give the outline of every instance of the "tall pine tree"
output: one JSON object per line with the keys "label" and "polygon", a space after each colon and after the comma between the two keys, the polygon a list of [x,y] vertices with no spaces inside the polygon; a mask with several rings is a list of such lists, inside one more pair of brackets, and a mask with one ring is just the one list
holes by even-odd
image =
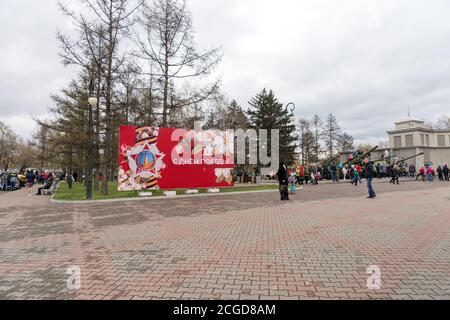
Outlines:
{"label": "tall pine tree", "polygon": [[[280,139],[279,144],[280,148],[279,153],[281,161],[286,164],[289,165],[294,162],[296,155],[295,151],[297,147],[296,142],[298,138],[296,135],[296,124],[291,119],[291,115],[282,104],[276,99],[272,90],[268,92],[264,89],[249,101],[250,108],[246,112],[248,116],[250,127],[257,130],[261,129],[265,129],[269,130],[276,129],[280,130]],[[271,138],[269,133],[267,145],[269,149],[267,154],[271,156]]]}

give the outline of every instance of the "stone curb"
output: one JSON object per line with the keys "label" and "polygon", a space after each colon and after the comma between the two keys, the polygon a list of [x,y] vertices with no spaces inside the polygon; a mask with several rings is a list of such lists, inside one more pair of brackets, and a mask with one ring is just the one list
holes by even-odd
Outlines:
{"label": "stone curb", "polygon": [[154,197],[142,198],[124,198],[104,200],[80,200],[76,201],[64,200],[55,200],[54,196],[56,193],[50,198],[49,202],[53,204],[90,204],[111,203],[124,202],[137,201],[172,200],[188,198],[195,198],[221,196],[229,196],[247,194],[253,194],[264,193],[279,192],[279,190],[275,189],[273,190],[245,191],[239,192],[229,192],[204,194],[186,195],[178,195],[175,197],[158,196]]}

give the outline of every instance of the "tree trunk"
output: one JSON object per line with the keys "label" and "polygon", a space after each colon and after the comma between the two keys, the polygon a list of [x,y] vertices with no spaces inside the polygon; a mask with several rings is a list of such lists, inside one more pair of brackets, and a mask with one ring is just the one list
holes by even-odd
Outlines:
{"label": "tree trunk", "polygon": [[165,45],[164,58],[164,76],[163,107],[163,121],[162,126],[165,127],[167,126],[168,101],[169,73],[169,34],[168,36],[169,29],[168,22],[169,14],[169,10],[168,3],[166,3],[166,8],[165,12],[166,16],[165,23],[165,28],[164,32],[165,40],[164,47]]}
{"label": "tree trunk", "polygon": [[110,156],[110,144],[112,143],[111,136],[111,119],[112,97],[112,79],[113,57],[115,41],[113,33],[114,26],[113,25],[114,21],[112,16],[113,12],[112,1],[110,3],[109,17],[108,38],[107,74],[106,81],[106,110],[105,114],[106,128],[106,134],[104,154],[104,168],[102,173],[103,177],[102,184],[102,195],[108,195],[108,184],[107,173]]}
{"label": "tree trunk", "polygon": [[98,151],[100,148],[101,143],[100,138],[100,109],[101,87],[101,60],[100,60],[102,48],[102,40],[100,36],[99,45],[99,53],[98,51],[99,58],[99,62],[97,66],[97,95],[96,93],[97,100],[97,104],[95,114],[95,145],[96,145],[95,150],[96,150],[95,155],[95,171],[96,173],[94,177],[94,191],[100,191],[99,178],[99,173],[101,169],[100,164],[100,156]]}
{"label": "tree trunk", "polygon": [[167,126],[167,122],[168,102],[168,84],[169,80],[168,75],[168,62],[166,58],[166,68],[164,80],[164,85],[163,100],[164,98],[163,105],[163,117],[162,126],[165,127]]}

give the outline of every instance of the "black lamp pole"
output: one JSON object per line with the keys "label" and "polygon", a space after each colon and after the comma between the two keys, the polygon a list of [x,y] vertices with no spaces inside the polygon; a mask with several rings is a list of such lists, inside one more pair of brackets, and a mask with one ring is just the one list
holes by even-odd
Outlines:
{"label": "black lamp pole", "polygon": [[[295,104],[293,102],[289,102],[286,106],[285,112],[291,115],[289,116],[291,117],[294,116],[294,112],[296,108]],[[288,163],[289,154],[288,151],[288,146],[286,141],[285,152],[285,164],[287,167]],[[286,133],[288,132],[288,128],[290,123],[290,117],[286,125]]]}

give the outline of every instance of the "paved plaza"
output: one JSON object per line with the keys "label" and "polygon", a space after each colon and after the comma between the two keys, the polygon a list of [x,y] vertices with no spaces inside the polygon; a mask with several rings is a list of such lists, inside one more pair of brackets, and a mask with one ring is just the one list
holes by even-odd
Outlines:
{"label": "paved plaza", "polygon": [[[308,186],[291,197],[292,201],[281,203],[277,192],[238,195],[233,194],[210,197],[120,202],[108,204],[50,204],[47,197],[26,197],[26,191],[0,194],[0,298],[7,299],[373,299],[450,299],[450,183],[404,182],[398,186],[385,183],[374,184],[379,197],[374,200],[365,199],[366,185],[354,187],[349,184]],[[81,272],[81,289],[72,291],[67,286],[67,268],[78,265]],[[367,289],[368,266],[379,266],[381,273],[381,286],[379,290]]]}

